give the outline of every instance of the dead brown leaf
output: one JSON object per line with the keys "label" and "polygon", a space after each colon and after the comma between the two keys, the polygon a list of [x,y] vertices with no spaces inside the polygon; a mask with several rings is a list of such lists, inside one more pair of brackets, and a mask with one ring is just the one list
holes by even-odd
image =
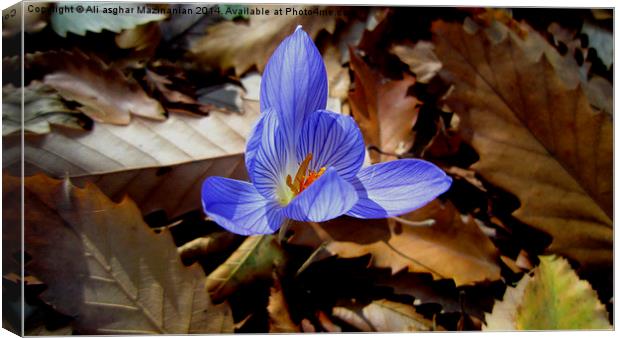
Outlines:
{"label": "dead brown leaf", "polygon": [[455,83],[455,89],[446,101],[461,117],[459,129],[462,135],[479,153],[481,159],[472,167],[486,180],[509,191],[519,198],[521,205],[513,214],[519,220],[551,234],[553,239],[548,251],[562,254],[585,264],[611,264],[612,224],[610,217],[612,208],[612,124],[608,115],[592,111],[587,99],[579,86],[574,89],[567,88],[565,80],[560,79],[543,52],[540,60],[532,61],[530,55],[526,55],[521,47],[525,46],[515,34],[509,34],[501,41],[491,40],[485,32],[468,33],[459,24],[450,24],[440,21],[433,24],[438,56],[444,64],[444,78]]}
{"label": "dead brown leaf", "polygon": [[196,98],[196,93],[191,87],[183,86],[187,81],[182,75],[168,76],[161,75],[151,70],[146,69],[144,78],[153,96],[159,98],[167,111],[171,113],[182,113],[192,115],[205,115],[215,108],[215,106],[198,102]]}
{"label": "dead brown leaf", "polygon": [[208,235],[194,239],[180,246],[177,250],[182,260],[185,264],[192,263],[201,258],[205,258],[214,253],[221,252],[225,250],[237,241],[238,236],[228,231],[219,231]]}
{"label": "dead brown leaf", "polygon": [[401,60],[408,65],[410,69],[416,76],[416,80],[421,83],[427,83],[438,73],[442,66],[442,65],[434,52],[434,45],[428,41],[419,41],[413,45],[411,44],[396,45],[392,47],[391,52],[398,56]]}
{"label": "dead brown leaf", "polygon": [[380,299],[372,302],[359,311],[359,306],[349,309],[346,307],[334,307],[333,314],[338,318],[363,331],[390,332],[422,331],[439,330],[444,330],[417,312],[413,306],[384,299]]}
{"label": "dead brown leaf", "polygon": [[[415,83],[415,77],[405,74],[403,80],[386,80],[361,59],[355,51],[351,51],[351,68],[355,74],[354,89],[349,92],[349,100],[354,118],[359,125],[368,146],[375,146],[385,153],[400,155],[410,150],[414,140],[413,129],[417,119],[419,101],[415,98],[407,95],[408,88]],[[376,152],[370,152],[372,163],[388,160],[386,155],[379,156]]]}
{"label": "dead brown leaf", "polygon": [[100,59],[93,55],[89,56],[79,51],[53,51],[42,53],[36,53],[26,59],[39,64],[33,66],[52,70],[45,75],[43,82],[57,90],[64,99],[77,102],[82,105],[78,109],[96,121],[105,123],[118,124],[129,124],[131,114],[157,120],[165,120],[164,111],[159,102],[148,96],[135,80],[127,77],[118,69],[107,65]]}
{"label": "dead brown leaf", "polygon": [[[335,255],[345,258],[359,257],[368,254],[372,255],[371,265],[380,268],[390,268],[393,274],[405,269],[412,272],[429,272],[437,279],[448,278],[454,279],[457,286],[487,280],[496,280],[500,278],[500,269],[497,263],[497,250],[489,239],[484,235],[470,216],[463,218],[451,204],[443,204],[436,200],[428,205],[398,219],[364,220],[345,217],[322,223],[306,223],[294,222],[291,228],[295,233],[289,242],[293,244],[316,247],[325,242],[325,249]],[[415,226],[408,223],[427,221],[433,219],[435,224],[424,226]]]}
{"label": "dead brown leaf", "polygon": [[299,326],[292,321],[286,300],[282,289],[281,282],[275,273],[274,276],[274,284],[270,289],[270,294],[267,309],[269,316],[269,333],[294,333],[301,332]]}
{"label": "dead brown leaf", "polygon": [[37,81],[33,81],[23,89],[15,87],[11,84],[4,85],[2,89],[3,100],[2,105],[2,130],[3,136],[24,130],[26,133],[45,134],[51,132],[51,125],[62,126],[68,128],[79,130],[87,129],[92,126],[92,120],[83,114],[76,110],[68,107],[56,90]]}
{"label": "dead brown leaf", "polygon": [[158,45],[161,38],[161,32],[159,22],[151,22],[129,29],[125,29],[115,37],[115,41],[118,47],[125,49],[133,49],[136,51],[143,51],[148,50],[148,52],[154,52]]}
{"label": "dead brown leaf", "polygon": [[[291,35],[297,25],[302,25],[305,31],[314,39],[323,28],[333,34],[336,20],[336,16],[290,15],[251,15],[247,23],[245,22],[226,21],[210,27],[204,37],[194,43],[190,50],[194,58],[199,62],[225,72],[230,69],[234,69],[235,74],[239,77],[254,66],[261,72],[275,49],[286,36]],[[250,8],[265,8],[273,12],[279,9],[285,13],[286,9],[305,10],[311,10],[316,7],[294,6],[262,6],[250,6]],[[325,7],[317,7],[321,10],[327,9]]]}
{"label": "dead brown leaf", "polygon": [[[228,305],[213,306],[203,287],[204,273],[197,265],[186,267],[180,261],[171,235],[166,230],[157,235],[145,224],[137,207],[129,198],[116,205],[92,184],[81,190],[66,180],[62,181],[39,175],[24,179],[25,227],[25,250],[33,258],[25,265],[26,270],[46,284],[48,288],[39,296],[64,314],[76,317],[72,324],[80,333],[107,334],[136,334],[232,332],[232,316]],[[11,190],[20,190],[20,179],[4,175],[3,182]],[[20,200],[9,201],[9,210],[19,210]]]}
{"label": "dead brown leaf", "polygon": [[324,330],[331,333],[338,332],[336,333],[342,332],[342,328],[338,325],[333,322],[323,311],[319,310],[316,313],[316,317],[319,322]]}
{"label": "dead brown leaf", "polygon": [[459,313],[462,315],[467,315],[468,319],[476,318],[480,319],[484,319],[484,313],[491,310],[496,299],[497,295],[489,291],[498,285],[502,285],[505,281],[499,280],[492,283],[477,283],[473,285],[463,286],[457,287],[453,280],[444,279],[440,280],[435,280],[431,274],[425,273],[414,273],[402,271],[397,274],[392,276],[383,276],[377,279],[377,285],[391,287],[396,295],[406,295],[414,297],[413,305],[416,306],[426,304],[437,304],[441,306],[441,313]]}
{"label": "dead brown leaf", "polygon": [[[183,115],[172,115],[163,123],[136,117],[129,126],[119,126],[107,124],[96,124],[92,131],[78,133],[65,130],[56,130],[43,136],[27,135],[24,141],[24,171],[27,176],[42,172],[58,178],[68,175],[79,185],[94,181],[107,196],[119,201],[127,194],[136,202],[144,214],[163,209],[170,218],[200,208],[200,192],[202,179],[214,175],[242,179],[247,177],[244,161],[245,139],[258,115],[258,102],[246,101],[244,114],[214,112],[205,117],[195,117]],[[15,175],[20,173],[21,153],[20,137],[4,137],[3,167]]]}

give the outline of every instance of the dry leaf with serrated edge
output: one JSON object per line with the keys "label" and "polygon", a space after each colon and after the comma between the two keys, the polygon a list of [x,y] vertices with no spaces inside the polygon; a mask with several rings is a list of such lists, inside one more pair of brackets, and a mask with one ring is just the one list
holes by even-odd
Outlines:
{"label": "dry leaf with serrated edge", "polygon": [[64,99],[77,102],[82,105],[77,108],[96,121],[114,124],[129,124],[131,114],[157,120],[165,120],[164,111],[159,102],[148,96],[135,80],[126,77],[119,69],[108,66],[102,60],[95,56],[88,56],[80,51],[76,50],[71,52],[63,51],[58,52],[54,51],[42,53],[35,53],[31,58],[45,64],[45,68],[54,69],[45,76],[43,82],[57,90]]}
{"label": "dry leaf with serrated edge", "polygon": [[382,278],[377,281],[377,285],[391,287],[396,295],[408,295],[415,298],[414,304],[439,304],[442,309],[442,313],[459,313],[464,312],[471,316],[479,318],[484,318],[484,313],[491,310],[495,300],[492,293],[488,292],[488,285],[482,284],[461,287],[457,288],[452,280],[434,280],[431,274],[423,273],[410,273],[406,271],[402,271],[396,275]]}
{"label": "dry leaf with serrated edge", "polygon": [[[107,124],[96,124],[91,132],[77,134],[61,129],[43,136],[26,136],[24,140],[24,171],[27,176],[41,171],[58,178],[69,175],[76,184],[95,182],[105,194],[118,201],[127,194],[138,204],[144,214],[163,209],[169,217],[175,217],[189,211],[200,208],[200,182],[209,176],[223,176],[238,179],[247,178],[243,154],[245,150],[246,138],[259,115],[257,102],[246,101],[244,114],[213,112],[207,117],[196,117],[181,115],[171,115],[164,123],[136,117],[129,126],[119,126]],[[21,156],[20,139],[19,135],[4,138],[3,167],[14,175],[19,175]]]}
{"label": "dry leaf with serrated edge", "polygon": [[[235,74],[239,77],[254,66],[261,72],[264,68],[268,59],[281,41],[293,32],[298,25],[302,25],[305,31],[314,39],[322,29],[332,33],[335,27],[336,17],[331,15],[317,16],[309,15],[299,16],[286,14],[277,16],[271,15],[251,15],[247,22],[224,21],[209,28],[206,35],[198,41],[194,42],[190,50],[193,56],[197,61],[225,72],[232,68]],[[250,9],[257,7],[268,9],[272,13],[280,8],[284,14],[288,9],[302,10],[311,10],[315,7],[293,6],[278,6],[262,5],[260,6],[250,6]]]}
{"label": "dry leaf with serrated edge", "polygon": [[274,270],[284,262],[284,254],[272,235],[259,235],[248,237],[233,253],[227,260],[207,276],[206,283],[206,288],[214,302],[218,302],[222,301],[241,287],[258,279],[270,278]]}
{"label": "dry leaf with serrated edge", "polygon": [[[419,101],[415,98],[407,95],[408,88],[415,83],[415,77],[405,74],[403,80],[385,80],[364,62],[355,51],[351,49],[351,68],[355,74],[354,89],[349,92],[349,100],[353,116],[360,128],[368,146],[375,146],[383,152],[391,154],[401,154],[410,150],[414,140],[413,127],[417,121]],[[371,159],[374,163],[387,160],[389,157],[370,152]]]}
{"label": "dry leaf with serrated edge", "polygon": [[[87,5],[86,10],[80,12],[76,9],[75,11],[53,11],[50,18],[51,25],[54,31],[62,37],[66,37],[68,32],[83,36],[88,32],[100,33],[104,30],[119,32],[124,29],[129,29],[139,25],[154,21],[160,21],[166,19],[167,15],[154,10],[154,8],[145,8],[145,4],[135,3],[124,3],[121,8],[123,12],[119,11],[118,15],[108,12],[104,12],[104,9],[111,8],[118,9],[119,4],[112,2],[102,2],[98,4],[97,11],[92,10],[91,5]],[[71,2],[59,2],[54,5],[64,8],[73,8]]]}
{"label": "dry leaf with serrated edge", "polygon": [[440,22],[432,24],[437,54],[444,64],[443,77],[455,83],[455,89],[447,99],[447,103],[458,113],[460,120],[459,130],[463,136],[479,153],[481,159],[471,167],[488,181],[516,195],[522,204],[513,214],[520,221],[552,234],[553,240],[547,251],[563,254],[585,265],[612,264],[612,223],[610,218],[612,207],[612,124],[608,114],[593,112],[581,88],[568,89],[544,56],[537,62],[529,60],[515,41],[519,37],[509,34],[504,40],[494,43],[482,32],[468,33],[459,24]]}
{"label": "dry leaf with serrated edge", "polygon": [[[81,333],[102,334],[167,334],[222,332],[232,332],[232,316],[228,305],[213,306],[203,286],[204,273],[199,266],[184,267],[179,258],[170,232],[154,233],[143,220],[135,204],[127,198],[118,204],[111,201],[92,184],[81,190],[67,180],[61,181],[39,175],[24,179],[24,232],[25,250],[31,257],[24,269],[45,283],[48,288],[39,296],[61,312],[74,317],[73,327]],[[4,174],[2,182],[12,190],[19,190],[21,180]],[[7,206],[12,210],[19,210],[18,199]]]}
{"label": "dry leaf with serrated edge", "polygon": [[333,254],[343,258],[359,257],[368,254],[372,255],[371,265],[380,268],[390,268],[393,274],[405,268],[412,272],[429,272],[437,279],[453,278],[457,286],[487,280],[496,280],[500,278],[500,269],[497,263],[497,250],[492,243],[480,230],[471,217],[467,217],[465,222],[452,204],[442,205],[437,199],[424,207],[401,217],[406,222],[434,219],[435,224],[430,226],[412,226],[393,219],[373,220],[366,220],[344,217],[321,223],[311,223],[293,222],[291,229],[295,234],[288,240],[291,244],[316,247],[325,242],[325,249]]}
{"label": "dry leaf with serrated edge", "polygon": [[193,104],[197,103],[195,99],[179,91],[173,90],[168,88],[167,86],[173,84],[171,80],[164,76],[158,74],[146,68],[146,73],[145,78],[148,83],[161,92],[165,99],[171,102],[180,103]]}
{"label": "dry leaf with serrated edge", "polygon": [[515,288],[508,287],[502,301],[497,302],[492,313],[486,316],[486,325],[482,328],[486,330],[540,330],[613,329],[608,320],[608,314],[603,304],[599,300],[597,294],[588,282],[581,280],[571,268],[566,259],[554,256],[540,256],[540,264],[533,272],[533,277],[525,275]]}
{"label": "dry leaf with serrated edge", "polygon": [[293,322],[290,315],[287,302],[286,302],[280,281],[276,274],[274,274],[274,284],[270,289],[270,294],[267,309],[269,316],[269,333],[293,333],[300,332],[300,327]]}

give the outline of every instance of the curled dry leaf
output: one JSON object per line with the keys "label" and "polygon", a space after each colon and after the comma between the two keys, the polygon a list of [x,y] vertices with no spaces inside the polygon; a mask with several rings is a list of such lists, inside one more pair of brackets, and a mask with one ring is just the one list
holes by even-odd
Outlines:
{"label": "curled dry leaf", "polygon": [[316,317],[318,321],[326,332],[342,332],[342,328],[338,325],[333,322],[323,311],[319,310],[318,310],[316,314]]}
{"label": "curled dry leaf", "polygon": [[274,284],[270,289],[270,294],[267,309],[269,317],[269,333],[293,333],[300,332],[300,327],[293,322],[290,315],[288,305],[284,296],[281,283],[277,276],[274,272]]}
{"label": "curled dry leaf", "polygon": [[[359,125],[368,146],[375,146],[385,153],[396,154],[402,154],[410,150],[414,140],[413,127],[417,121],[419,101],[415,98],[407,95],[408,88],[415,83],[415,78],[405,73],[403,80],[386,80],[361,59],[357,53],[351,50],[351,68],[355,74],[354,89],[349,92],[349,100],[354,118]],[[371,152],[371,159],[374,163],[387,160],[387,156]]]}
{"label": "curled dry leaf", "polygon": [[489,330],[542,330],[611,329],[607,312],[599,300],[597,294],[588,282],[581,280],[571,268],[566,259],[553,256],[540,256],[540,264],[533,272],[533,277],[525,275],[515,288],[508,287],[502,301],[497,302],[492,313],[486,316],[486,324],[482,329]]}
{"label": "curled dry leaf", "polygon": [[314,333],[316,332],[316,328],[314,326],[311,321],[306,318],[303,318],[301,322],[302,331],[305,332]]}
{"label": "curled dry leaf", "polygon": [[332,309],[332,315],[337,318],[346,323],[363,332],[370,332],[375,331],[368,320],[362,315],[360,306],[352,308],[343,306],[337,306]]}
{"label": "curled dry leaf", "polygon": [[428,205],[401,218],[405,223],[433,219],[435,225],[427,226],[412,226],[393,219],[373,220],[364,220],[345,217],[322,223],[308,223],[294,222],[291,228],[295,233],[290,240],[292,244],[316,247],[326,242],[325,249],[335,255],[345,258],[359,257],[368,254],[372,255],[371,265],[381,268],[390,268],[394,274],[404,269],[414,272],[424,272],[431,273],[435,279],[448,278],[454,279],[457,286],[487,280],[496,280],[500,278],[500,269],[497,263],[497,250],[492,243],[480,230],[471,217],[466,217],[465,222],[451,203],[443,205],[437,200]]}
{"label": "curled dry leaf", "polygon": [[[209,28],[205,36],[193,44],[190,50],[197,61],[225,72],[230,69],[234,69],[234,73],[239,77],[254,66],[261,72],[264,68],[268,59],[281,41],[293,32],[298,25],[302,25],[305,31],[314,39],[323,28],[333,34],[337,17],[328,15],[320,16],[306,15],[302,16],[290,15],[252,15],[247,22],[224,21]],[[251,10],[257,7],[268,9],[272,13],[276,10],[282,10],[284,14],[288,8],[299,11],[315,9],[314,7],[294,6],[250,6]],[[327,9],[321,7],[317,9]]]}
{"label": "curled dry leaf", "polygon": [[[168,217],[175,217],[189,211],[200,208],[200,184],[206,177],[215,175],[243,179],[247,176],[244,161],[245,140],[258,116],[258,102],[246,102],[244,114],[229,114],[214,111],[207,117],[194,117],[182,115],[171,115],[164,123],[137,118],[128,126],[118,126],[107,124],[96,124],[93,130],[87,133],[77,133],[59,129],[44,136],[28,135],[24,141],[24,170],[26,175],[43,172],[55,177],[71,176],[75,183],[95,182],[105,194],[118,201],[128,194],[145,214],[157,210],[164,210]],[[19,135],[4,138],[3,168],[19,176],[21,156],[20,140]]]}
{"label": "curled dry leaf", "polygon": [[509,33],[502,41],[491,40],[482,30],[470,34],[459,25],[439,21],[434,23],[432,28],[437,47],[437,53],[444,65],[443,77],[454,83],[455,89],[447,99],[447,103],[459,114],[461,121],[459,127],[462,136],[479,152],[480,160],[472,166],[484,179],[516,195],[522,203],[513,215],[525,223],[547,232],[554,237],[548,252],[560,253],[587,265],[612,264],[612,223],[610,218],[612,207],[612,126],[610,117],[606,114],[592,111],[587,99],[579,86],[574,89],[568,89],[545,56],[535,62],[525,54],[518,36]]}
{"label": "curled dry leaf", "polygon": [[391,52],[397,55],[402,61],[408,65],[410,69],[416,76],[416,80],[421,83],[427,83],[438,73],[442,66],[442,65],[434,52],[434,45],[428,41],[419,41],[413,45],[409,44],[399,45],[392,46]]}
{"label": "curled dry leaf", "polygon": [[219,231],[190,241],[177,248],[179,255],[184,263],[190,262],[191,263],[201,258],[207,257],[214,253],[221,252],[225,250],[236,242],[237,238],[235,234],[225,231]]}
{"label": "curled dry leaf", "polygon": [[2,134],[7,135],[22,130],[22,117],[24,131],[39,134],[45,134],[51,132],[50,125],[57,125],[73,129],[81,130],[89,128],[92,124],[92,120],[82,114],[78,111],[67,107],[59,95],[54,89],[39,82],[33,81],[23,89],[23,117],[22,115],[22,91],[10,84],[3,86],[2,118]]}
{"label": "curled dry leaf", "polygon": [[171,80],[164,76],[158,74],[146,68],[146,73],[145,78],[148,84],[155,89],[162,93],[165,99],[171,102],[176,103],[196,104],[195,99],[186,94],[179,91],[168,88],[168,86],[174,84]]}
{"label": "curled dry leaf", "polygon": [[48,23],[45,12],[48,11],[52,3],[39,2],[41,3],[37,3],[38,11],[30,10],[23,12],[22,9],[27,8],[20,3],[19,3],[2,10],[3,17],[2,26],[2,37],[12,37],[24,31],[32,34],[40,31],[46,27]]}
{"label": "curled dry leaf", "polygon": [[434,323],[415,311],[413,306],[387,300],[378,300],[371,303],[362,310],[364,315],[372,324],[375,329],[380,332],[422,331],[437,330],[443,330],[439,327],[435,327]]}
{"label": "curled dry leaf", "polygon": [[[24,179],[25,227],[25,250],[32,257],[25,267],[26,271],[44,282],[48,288],[39,296],[64,314],[75,317],[72,325],[78,332],[96,334],[182,334],[232,331],[232,315],[227,304],[213,306],[203,287],[204,271],[198,266],[184,267],[180,260],[170,233],[165,231],[156,235],[144,222],[136,205],[129,198],[116,205],[92,184],[83,189],[77,188],[67,180],[61,181],[39,175]],[[9,190],[19,190],[21,179],[5,175],[2,180]],[[10,202],[11,210],[19,210],[19,200],[15,199]]]}
{"label": "curled dry leaf", "polygon": [[186,78],[181,74],[168,77],[157,73],[146,68],[144,78],[152,94],[158,98],[168,112],[173,113],[182,113],[192,115],[207,115],[214,107],[214,105],[200,103],[196,98],[196,93],[193,87],[189,86],[182,86],[187,83]]}
{"label": "curled dry leaf", "polygon": [[260,279],[270,278],[274,269],[280,266],[284,261],[284,254],[272,235],[249,236],[233,254],[207,277],[206,284],[207,290],[215,302],[220,302],[243,286]]}
{"label": "curled dry leaf", "polygon": [[359,306],[355,306],[351,309],[344,307],[335,307],[332,312],[334,316],[355,327],[362,331],[369,332],[373,331],[380,332],[430,331],[433,330],[443,330],[443,328],[436,326],[433,322],[416,312],[415,308],[411,305],[391,301],[384,299],[372,301],[360,310]]}
{"label": "curled dry leaf", "polygon": [[148,49],[154,52],[158,45],[161,38],[161,31],[158,23],[148,23],[129,29],[124,30],[114,38],[118,47],[125,49],[133,49],[136,51],[141,51]]}
{"label": "curled dry leaf", "polygon": [[36,53],[27,59],[35,63],[29,66],[51,70],[45,77],[43,82],[57,90],[64,99],[75,101],[83,106],[77,108],[96,121],[115,124],[129,124],[131,114],[158,120],[165,120],[164,111],[159,102],[148,96],[135,80],[126,77],[119,69],[108,66],[102,60],[95,56],[88,56],[80,51],[76,50],[71,52],[65,51],[54,51],[42,53]]}

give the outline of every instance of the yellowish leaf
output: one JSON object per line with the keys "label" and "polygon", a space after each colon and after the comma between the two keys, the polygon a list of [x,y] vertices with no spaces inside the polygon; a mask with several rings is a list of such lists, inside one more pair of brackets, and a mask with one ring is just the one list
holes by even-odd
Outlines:
{"label": "yellowish leaf", "polygon": [[580,279],[571,268],[566,259],[553,256],[540,256],[540,264],[533,272],[533,278],[527,275],[517,284],[516,288],[508,288],[501,302],[497,302],[491,314],[486,316],[485,330],[542,330],[611,329],[607,312],[604,306],[599,300],[597,294],[588,282]]}

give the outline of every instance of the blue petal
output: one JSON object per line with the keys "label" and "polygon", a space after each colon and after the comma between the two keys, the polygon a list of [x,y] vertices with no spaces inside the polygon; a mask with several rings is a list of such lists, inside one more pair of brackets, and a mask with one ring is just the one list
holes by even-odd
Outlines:
{"label": "blue petal", "polygon": [[294,142],[297,138],[305,118],[314,111],[325,108],[327,100],[327,78],[325,66],[320,53],[307,33],[299,26],[294,33],[286,38],[277,48],[266,65],[261,83],[260,105],[262,113],[269,108],[275,109],[280,116],[290,148],[294,151]]}
{"label": "blue petal", "polygon": [[453,180],[434,164],[422,160],[408,159],[403,159],[370,166],[361,170],[355,179],[351,181],[359,194],[359,202],[346,214],[358,218],[384,218],[390,216],[400,215],[414,210],[425,205],[447,190]]}
{"label": "blue petal", "polygon": [[297,158],[299,162],[306,157],[308,153],[312,153],[313,157],[309,169],[317,171],[322,167],[334,167],[338,173],[340,177],[346,180],[352,179],[358,172],[363,164],[365,153],[364,141],[361,133],[357,125],[351,117],[338,114],[326,111],[318,111],[311,114],[302,127],[301,134],[297,144]]}
{"label": "blue petal", "polygon": [[245,165],[249,175],[250,181],[254,182],[253,175],[253,171],[254,161],[259,148],[261,144],[262,136],[262,131],[266,114],[262,114],[256,122],[247,140],[245,152]]}
{"label": "blue petal", "polygon": [[305,221],[320,222],[335,218],[347,212],[358,200],[358,196],[353,185],[342,179],[334,168],[328,168],[320,178],[303,191],[286,206],[283,211],[285,215],[289,218],[300,221]]}
{"label": "blue petal", "polygon": [[257,192],[253,185],[247,182],[218,177],[209,177],[204,182],[202,188],[202,202],[204,210],[216,223],[230,231],[242,235],[269,234],[278,230],[285,219],[283,215],[281,206],[276,202],[267,200]]}
{"label": "blue petal", "polygon": [[[254,185],[257,191],[266,198],[270,200],[276,200],[280,197],[279,189],[287,189],[285,181],[289,159],[294,163],[294,154],[289,154],[286,147],[283,130],[279,121],[278,115],[273,109],[269,109],[263,114],[262,121],[258,123],[262,125],[261,129],[255,129],[253,138],[247,143],[254,148],[250,149],[249,162],[246,158],[246,164]],[[260,141],[255,140],[260,137]]]}

